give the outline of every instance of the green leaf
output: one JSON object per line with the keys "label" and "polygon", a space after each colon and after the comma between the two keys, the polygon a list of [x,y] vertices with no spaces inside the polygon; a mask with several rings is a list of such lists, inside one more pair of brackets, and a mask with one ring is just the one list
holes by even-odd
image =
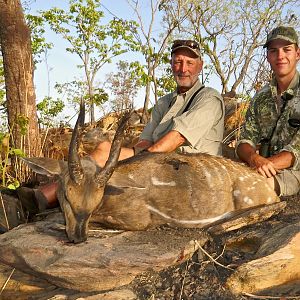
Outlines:
{"label": "green leaf", "polygon": [[20,149],[11,149],[10,152],[10,154],[17,155],[15,156],[25,157],[25,153]]}

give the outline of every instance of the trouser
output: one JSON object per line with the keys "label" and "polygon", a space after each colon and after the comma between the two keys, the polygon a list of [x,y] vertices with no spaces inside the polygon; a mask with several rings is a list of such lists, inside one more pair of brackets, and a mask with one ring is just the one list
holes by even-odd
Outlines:
{"label": "trouser", "polygon": [[286,169],[282,170],[277,174],[275,176],[276,181],[277,181],[280,188],[280,196],[289,196],[294,195],[300,192],[300,172],[299,170]]}

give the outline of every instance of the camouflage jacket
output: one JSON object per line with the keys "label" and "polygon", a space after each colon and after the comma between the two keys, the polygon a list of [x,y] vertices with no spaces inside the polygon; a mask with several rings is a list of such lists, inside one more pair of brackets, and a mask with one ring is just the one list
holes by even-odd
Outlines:
{"label": "camouflage jacket", "polygon": [[281,151],[288,151],[294,154],[295,158],[295,162],[291,169],[300,170],[300,129],[290,126],[288,120],[292,119],[300,120],[300,77],[297,71],[289,87],[281,97],[282,101],[280,106],[276,105],[278,100],[277,93],[277,87],[276,80],[274,79],[257,93],[251,101],[250,106],[246,114],[245,125],[241,133],[241,140],[237,143],[248,143],[254,147],[259,144],[262,139],[266,139],[270,140],[270,155],[273,155]]}

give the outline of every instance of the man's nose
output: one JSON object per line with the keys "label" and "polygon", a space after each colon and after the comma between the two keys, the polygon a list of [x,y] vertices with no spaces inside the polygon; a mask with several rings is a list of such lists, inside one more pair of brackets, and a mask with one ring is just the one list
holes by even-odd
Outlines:
{"label": "man's nose", "polygon": [[285,53],[283,49],[278,49],[277,56],[278,59],[280,59],[284,58]]}
{"label": "man's nose", "polygon": [[183,74],[184,73],[187,71],[187,64],[184,62],[182,62],[180,66],[180,70]]}

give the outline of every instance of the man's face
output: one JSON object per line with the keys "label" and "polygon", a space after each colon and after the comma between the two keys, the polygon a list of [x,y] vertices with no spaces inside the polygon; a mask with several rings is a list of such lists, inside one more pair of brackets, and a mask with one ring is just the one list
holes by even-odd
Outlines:
{"label": "man's face", "polygon": [[174,78],[177,84],[178,92],[183,93],[190,89],[195,83],[202,69],[203,63],[199,57],[195,57],[195,54],[187,49],[183,48],[177,50],[172,56],[171,65],[173,73]]}
{"label": "man's face", "polygon": [[300,52],[299,48],[297,49],[295,44],[291,44],[287,41],[278,39],[270,42],[268,46],[267,53],[267,59],[275,75],[275,77],[280,78],[289,77],[293,77],[296,71],[296,65],[300,58]]}

